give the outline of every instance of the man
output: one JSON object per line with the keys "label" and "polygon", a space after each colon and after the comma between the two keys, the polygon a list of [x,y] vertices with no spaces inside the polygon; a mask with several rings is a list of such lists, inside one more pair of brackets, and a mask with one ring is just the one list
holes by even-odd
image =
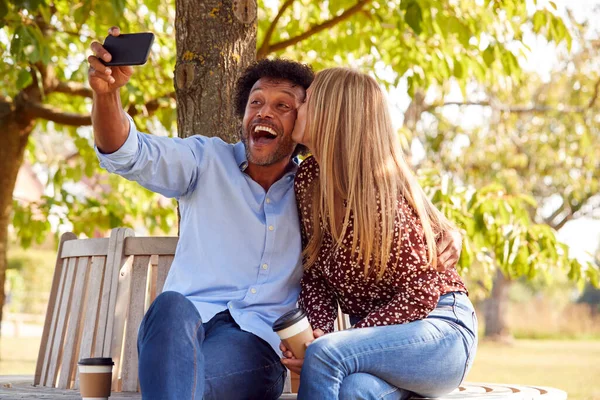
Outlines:
{"label": "man", "polygon": [[[217,138],[194,136],[186,139],[157,137],[139,133],[130,117],[121,108],[119,92],[133,73],[132,67],[105,67],[99,59],[110,60],[110,54],[96,41],[91,47],[95,55],[89,57],[89,82],[94,93],[92,119],[98,156],[103,167],[154,191],[179,200],[181,215],[179,244],[163,292],[150,307],[139,329],[138,341],[140,386],[145,399],[276,399],[282,393],[286,370],[280,362],[279,339],[270,328],[276,318],[295,306],[302,272],[299,225],[293,189],[293,179],[297,167],[293,161],[296,146],[291,137],[298,109],[313,78],[312,70],[305,65],[285,60],[263,60],[249,67],[238,82],[236,89],[236,112],[243,120],[241,142],[228,144]],[[119,28],[111,28],[110,34],[119,35]],[[455,250],[448,262],[453,263],[457,255]]]}

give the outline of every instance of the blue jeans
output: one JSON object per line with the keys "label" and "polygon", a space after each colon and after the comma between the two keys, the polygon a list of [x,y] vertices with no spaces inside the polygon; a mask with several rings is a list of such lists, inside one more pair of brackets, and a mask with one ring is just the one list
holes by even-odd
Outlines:
{"label": "blue jeans", "polygon": [[203,323],[195,306],[184,295],[170,291],[161,294],[155,300],[144,317],[138,333],[139,377],[143,399],[179,400],[192,399],[277,399],[283,391],[286,373],[278,354],[264,341],[255,335],[241,330],[228,311],[224,311],[216,315],[208,323]]}
{"label": "blue jeans", "polygon": [[316,340],[308,347],[302,369],[298,399],[407,399],[415,393],[427,397],[439,397],[457,388],[470,368],[476,351],[477,343],[477,321],[473,306],[464,293],[450,293],[441,297],[436,308],[425,319],[399,325],[352,329],[328,334]]}

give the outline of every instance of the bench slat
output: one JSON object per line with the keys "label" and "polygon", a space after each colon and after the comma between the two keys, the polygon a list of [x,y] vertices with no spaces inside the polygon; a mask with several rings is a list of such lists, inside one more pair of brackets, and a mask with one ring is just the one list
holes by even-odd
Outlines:
{"label": "bench slat", "polygon": [[[173,255],[161,255],[158,260],[158,264],[156,286],[156,290],[157,294],[162,293],[165,281],[172,264],[174,257]],[[152,302],[155,299],[151,299]]]}
{"label": "bench slat", "polygon": [[126,392],[133,392],[137,391],[138,385],[138,372],[137,337],[138,329],[143,317],[145,309],[145,301],[147,285],[148,269],[150,258],[149,256],[136,256],[133,262],[131,288],[125,340],[122,367],[122,390]]}
{"label": "bench slat", "polygon": [[123,255],[124,242],[126,237],[134,235],[134,233],[131,229],[123,228],[112,229],[107,256],[107,267],[105,273],[104,287],[103,292],[108,296],[102,300],[101,311],[98,324],[103,326],[104,330],[102,344],[103,342],[102,357],[111,357],[113,334],[113,328],[120,270],[126,259]]}
{"label": "bench slat", "polygon": [[64,288],[68,266],[68,259],[64,259],[62,263],[60,270],[59,282],[57,288],[56,301],[53,313],[51,317],[51,325],[47,339],[46,349],[44,357],[40,384],[43,386],[49,386],[48,374],[52,361],[53,347],[58,325],[58,317],[60,313],[60,309],[59,305],[61,304],[64,292],[63,288]]}
{"label": "bench slat", "polygon": [[119,276],[117,299],[115,307],[114,318],[112,348],[111,352],[114,363],[112,386],[113,390],[121,390],[120,382],[121,372],[121,358],[123,346],[124,333],[128,316],[131,286],[131,278],[133,257],[129,257],[120,271]]}
{"label": "bench slat", "polygon": [[59,253],[62,258],[98,256],[105,256],[108,250],[109,242],[109,238],[95,238],[91,239],[86,239],[67,242],[63,245],[62,251]]}
{"label": "bench slat", "polygon": [[65,341],[63,347],[63,358],[57,387],[63,389],[69,389],[74,378],[75,370],[74,365],[77,361],[79,343],[81,336],[81,326],[82,310],[84,291],[86,287],[86,280],[89,269],[88,266],[90,261],[89,257],[81,257],[77,259],[75,274],[75,281],[72,296],[71,310],[69,314],[67,331]]}
{"label": "bench slat", "polygon": [[59,244],[55,266],[55,268],[47,309],[43,331],[40,343],[40,348],[38,354],[34,379],[34,385],[39,385],[43,381],[42,376],[43,370],[47,369],[47,363],[45,363],[50,353],[48,344],[51,343],[48,339],[53,331],[53,327],[55,327],[55,321],[54,316],[57,311],[56,306],[56,302],[59,292],[59,284],[63,270],[63,261],[60,257],[64,244],[68,241],[76,239],[76,235],[70,232],[62,234]]}
{"label": "bench slat", "polygon": [[179,237],[128,237],[125,241],[124,251],[126,256],[135,255],[174,255]]}
{"label": "bench slat", "polygon": [[[92,351],[95,337],[96,327],[98,316],[101,288],[103,279],[106,260],[106,256],[96,256],[92,258],[88,282],[85,299],[85,306],[83,330],[82,335],[79,352],[79,358],[88,358],[93,356]],[[76,373],[76,380],[73,388],[78,389],[79,376]]]}
{"label": "bench slat", "polygon": [[77,259],[71,257],[68,261],[67,269],[62,292],[63,293],[60,305],[56,331],[52,347],[52,353],[50,361],[46,383],[46,386],[54,387],[56,384],[58,368],[62,360],[63,344],[66,331],[66,321],[70,311],[74,278],[75,267]]}

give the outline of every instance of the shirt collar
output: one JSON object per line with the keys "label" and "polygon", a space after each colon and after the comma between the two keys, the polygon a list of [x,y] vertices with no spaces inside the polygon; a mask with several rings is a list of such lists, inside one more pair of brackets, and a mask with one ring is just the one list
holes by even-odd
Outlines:
{"label": "shirt collar", "polygon": [[243,173],[248,166],[248,164],[244,143],[240,141],[234,145],[234,156],[238,166]]}

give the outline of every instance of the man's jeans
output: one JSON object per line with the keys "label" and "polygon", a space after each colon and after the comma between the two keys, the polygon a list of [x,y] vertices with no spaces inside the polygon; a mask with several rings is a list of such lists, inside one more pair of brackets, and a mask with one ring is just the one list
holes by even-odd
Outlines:
{"label": "man's jeans", "polygon": [[354,329],[328,334],[316,340],[308,347],[302,369],[298,399],[317,399],[321,400],[338,399],[407,399],[414,393],[429,397],[439,397],[457,388],[471,366],[477,348],[477,321],[473,307],[467,296],[461,293],[450,293],[441,297],[436,308],[425,319],[399,325]]}
{"label": "man's jeans", "polygon": [[286,371],[274,350],[263,340],[251,333],[242,331],[227,310],[216,315],[208,323],[203,323],[195,306],[184,296],[178,293],[167,291],[158,296],[147,312],[140,327],[138,336],[139,376],[143,399],[175,399],[179,400],[192,399],[217,399],[221,400],[238,399],[277,399],[283,391]]}

